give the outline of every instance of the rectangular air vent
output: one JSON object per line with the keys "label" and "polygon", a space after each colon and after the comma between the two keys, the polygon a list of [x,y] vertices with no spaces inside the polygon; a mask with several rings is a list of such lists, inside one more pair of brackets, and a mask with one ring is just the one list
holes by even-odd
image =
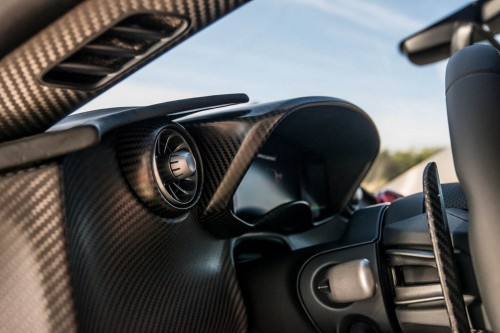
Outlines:
{"label": "rectangular air vent", "polygon": [[186,30],[189,25],[186,19],[170,15],[154,13],[143,13],[130,16],[122,20],[82,46],[73,54],[47,71],[41,78],[44,83],[61,87],[75,89],[95,89],[101,87],[121,73],[133,66],[146,57],[163,48]]}
{"label": "rectangular air vent", "polygon": [[389,261],[389,266],[391,270],[392,280],[394,289],[395,301],[396,306],[421,303],[444,299],[433,251],[402,249],[392,249],[386,251]]}

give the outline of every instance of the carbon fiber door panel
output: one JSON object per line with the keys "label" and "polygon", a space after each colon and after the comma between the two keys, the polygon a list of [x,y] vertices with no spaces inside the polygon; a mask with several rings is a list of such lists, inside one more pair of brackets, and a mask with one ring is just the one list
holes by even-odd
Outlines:
{"label": "carbon fiber door panel", "polygon": [[61,178],[59,167],[54,164],[0,176],[0,239],[0,332],[76,332],[76,323],[73,305],[64,236],[62,196],[60,184]]}

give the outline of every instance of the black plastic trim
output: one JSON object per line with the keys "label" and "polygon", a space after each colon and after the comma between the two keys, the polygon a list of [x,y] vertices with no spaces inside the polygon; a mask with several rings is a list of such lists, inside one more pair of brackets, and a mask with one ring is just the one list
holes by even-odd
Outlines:
{"label": "black plastic trim", "polygon": [[167,102],[141,107],[115,108],[92,111],[71,115],[67,117],[49,129],[50,132],[86,125],[91,125],[97,128],[100,137],[113,129],[139,121],[162,116],[167,116],[171,119],[211,108],[246,103],[250,100],[246,94],[240,93],[235,94],[225,94],[191,98]]}
{"label": "black plastic trim", "polygon": [[31,164],[59,157],[89,147],[96,145],[100,142],[99,134],[96,128],[91,126],[82,126],[57,132],[45,133],[17,140],[0,144],[0,171],[3,172],[10,169],[29,166]]}
{"label": "black plastic trim", "polygon": [[92,111],[69,116],[44,133],[0,144],[0,171],[21,167],[59,157],[86,148],[96,145],[101,142],[103,135],[119,127],[144,120],[166,115],[165,119],[179,117],[190,113],[194,113],[211,108],[249,102],[247,94],[225,94],[172,101],[143,107],[127,108],[116,108]]}
{"label": "black plastic trim", "polygon": [[[347,225],[347,229],[342,236],[337,235],[337,239],[317,245],[295,250],[279,257],[275,257],[242,263],[236,266],[237,273],[246,302],[248,308],[250,331],[261,332],[311,332],[320,331],[313,323],[299,296],[299,278],[302,267],[313,258],[336,251],[349,251],[354,248],[361,248],[365,245],[371,247],[380,235],[381,224],[387,205],[378,205],[358,211]],[[336,223],[331,221],[316,228],[323,228],[328,223]]]}
{"label": "black plastic trim", "polygon": [[29,165],[61,156],[86,148],[97,145],[105,134],[116,128],[143,120],[163,116],[173,118],[211,108],[248,102],[248,96],[244,94],[227,94],[192,98],[140,107],[132,108],[116,108],[92,111],[73,115],[67,117],[44,133],[0,144],[0,171]]}
{"label": "black plastic trim", "polygon": [[[377,244],[373,243],[364,245],[352,247],[340,250],[334,250],[316,256],[305,264],[300,274],[300,278],[298,282],[298,288],[302,302],[309,315],[321,332],[348,332],[349,327],[353,324],[360,322],[368,324],[375,329],[376,332],[391,332],[392,328],[384,300],[383,291],[384,286],[380,279],[380,275],[384,273],[379,271],[378,258],[378,251]],[[366,259],[371,262],[371,268],[373,269],[376,282],[376,288],[374,296],[366,300],[345,304],[332,304],[320,298],[320,293],[317,289],[319,280],[321,277],[321,272],[331,266],[357,259]]]}

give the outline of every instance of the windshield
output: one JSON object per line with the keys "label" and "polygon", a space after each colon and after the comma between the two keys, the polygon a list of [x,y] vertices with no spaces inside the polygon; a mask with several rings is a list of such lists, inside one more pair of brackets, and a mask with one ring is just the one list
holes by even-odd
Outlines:
{"label": "windshield", "polygon": [[[252,102],[262,102],[311,95],[322,95],[343,98],[361,107],[372,117],[379,130],[383,154],[398,166],[388,173],[374,176],[366,184],[373,192],[418,162],[449,146],[444,93],[444,77],[446,61],[424,66],[413,65],[398,52],[398,43],[404,38],[464,5],[467,1],[435,0],[404,1],[392,0],[365,1],[301,0],[255,0],[191,38],[83,107],[80,111],[119,106],[145,105],[183,98],[206,95],[239,92],[248,94]],[[403,164],[397,162],[397,153],[411,153]]]}

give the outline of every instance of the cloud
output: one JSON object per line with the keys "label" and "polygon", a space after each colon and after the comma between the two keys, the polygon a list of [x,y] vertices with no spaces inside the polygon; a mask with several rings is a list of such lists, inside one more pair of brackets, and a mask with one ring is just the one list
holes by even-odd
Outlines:
{"label": "cloud", "polygon": [[364,27],[375,30],[384,32],[393,31],[399,34],[402,32],[412,32],[425,26],[426,23],[389,8],[378,5],[369,1],[353,0],[348,1],[320,0],[293,0],[295,3],[315,9]]}

